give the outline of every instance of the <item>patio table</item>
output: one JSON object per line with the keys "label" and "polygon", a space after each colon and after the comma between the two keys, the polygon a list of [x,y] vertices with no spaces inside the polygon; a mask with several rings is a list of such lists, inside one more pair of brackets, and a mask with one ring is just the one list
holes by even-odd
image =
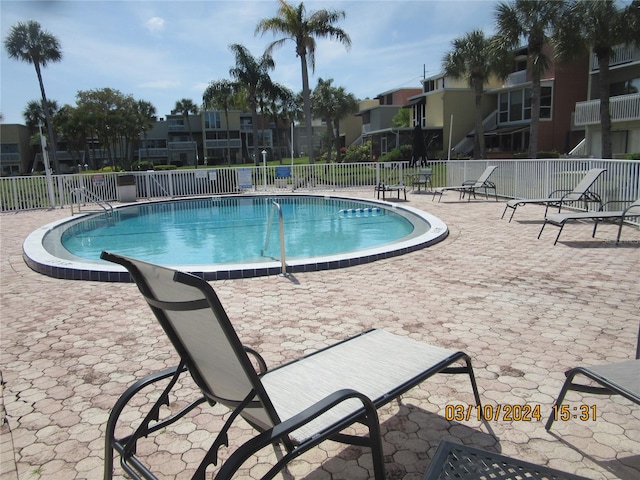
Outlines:
{"label": "patio table", "polygon": [[439,446],[426,474],[422,480],[472,479],[477,480],[520,480],[524,479],[541,480],[587,480],[586,478],[494,453],[447,441],[442,441]]}

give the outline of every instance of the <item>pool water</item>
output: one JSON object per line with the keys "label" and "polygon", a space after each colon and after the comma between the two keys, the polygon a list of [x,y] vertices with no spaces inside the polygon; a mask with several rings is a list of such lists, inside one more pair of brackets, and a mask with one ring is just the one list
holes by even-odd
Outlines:
{"label": "pool water", "polygon": [[273,210],[273,201],[280,205],[284,222],[285,254],[287,259],[310,258],[357,251],[390,243],[410,235],[415,229],[413,222],[389,209],[359,201],[320,197],[220,197],[204,199],[193,199],[131,206],[117,210],[111,215],[105,214],[77,223],[65,230],[61,237],[61,243],[73,256],[92,260],[99,259],[101,251],[105,250],[163,265],[190,265],[256,262],[280,258],[280,239],[277,210]]}

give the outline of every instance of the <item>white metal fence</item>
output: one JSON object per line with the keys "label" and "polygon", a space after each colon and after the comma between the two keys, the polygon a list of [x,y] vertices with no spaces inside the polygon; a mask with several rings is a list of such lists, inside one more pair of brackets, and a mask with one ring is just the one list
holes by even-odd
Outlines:
{"label": "white metal fence", "polygon": [[[140,198],[169,198],[189,196],[205,196],[249,192],[271,192],[358,189],[371,189],[371,195],[378,183],[411,185],[411,177],[418,171],[417,167],[409,168],[407,162],[391,163],[330,164],[269,166],[138,172],[126,172],[135,177],[135,197]],[[507,198],[543,198],[555,190],[572,188],[589,168],[606,168],[607,172],[594,184],[593,189],[605,202],[615,200],[637,200],[640,196],[640,160],[573,159],[516,160],[456,160],[431,162],[429,166],[433,172],[432,183],[434,187],[461,185],[464,181],[476,179],[489,164],[499,166],[490,179],[496,184],[498,195]],[[86,200],[98,198],[108,202],[119,201],[118,173],[53,175],[54,206],[50,201],[45,176],[5,177],[0,179],[0,198],[2,212],[70,206],[78,191],[87,191]]]}

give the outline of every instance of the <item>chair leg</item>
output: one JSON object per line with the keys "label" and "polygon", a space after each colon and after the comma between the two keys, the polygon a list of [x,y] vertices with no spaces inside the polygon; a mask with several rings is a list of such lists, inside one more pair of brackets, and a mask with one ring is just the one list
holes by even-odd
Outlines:
{"label": "chair leg", "polygon": [[574,377],[577,372],[572,370],[568,375],[558,396],[554,404],[550,415],[545,426],[545,430],[549,431],[561,406],[565,396],[571,385]]}
{"label": "chair leg", "polygon": [[554,242],[554,246],[556,245],[559,239],[559,238],[564,226],[564,223],[562,223],[559,229],[558,233]]}
{"label": "chair leg", "polygon": [[542,233],[547,223],[546,218],[537,237],[537,239],[540,239]]}

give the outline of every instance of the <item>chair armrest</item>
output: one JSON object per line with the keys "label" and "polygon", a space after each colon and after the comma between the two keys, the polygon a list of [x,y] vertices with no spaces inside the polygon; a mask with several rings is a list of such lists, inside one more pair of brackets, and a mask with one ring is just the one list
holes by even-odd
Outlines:
{"label": "chair armrest", "polygon": [[564,194],[569,193],[573,190],[567,189],[559,189],[552,192],[548,195],[548,198],[554,198],[558,196],[562,193],[563,194],[559,196],[564,196]]}
{"label": "chair armrest", "polygon": [[231,478],[236,471],[243,465],[246,460],[266,446],[277,443],[287,438],[289,434],[318,417],[343,401],[353,398],[357,398],[363,403],[364,411],[347,418],[330,428],[311,438],[294,451],[290,452],[281,459],[277,463],[263,478],[272,478],[273,474],[283,468],[286,463],[310,448],[338,433],[345,428],[366,415],[371,440],[380,442],[379,420],[375,406],[368,397],[352,389],[343,389],[333,393],[289,419],[263,432],[245,443],[234,452],[222,465],[217,475],[221,478]]}
{"label": "chair armrest", "polygon": [[262,374],[266,373],[268,369],[265,361],[263,357],[255,350],[250,347],[246,346],[243,345],[244,350],[249,354],[254,357],[258,364],[259,368],[258,374]]}

